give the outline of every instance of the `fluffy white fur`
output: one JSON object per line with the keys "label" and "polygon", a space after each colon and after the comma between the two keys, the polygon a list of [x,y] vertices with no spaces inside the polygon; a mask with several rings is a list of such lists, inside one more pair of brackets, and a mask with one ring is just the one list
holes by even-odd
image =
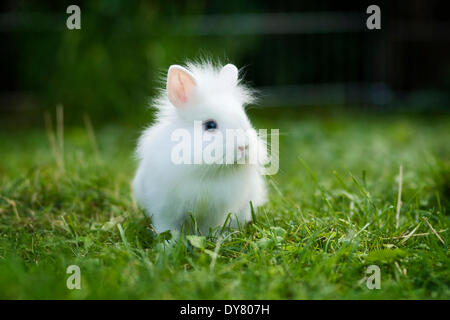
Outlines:
{"label": "fluffy white fur", "polygon": [[[136,152],[139,164],[132,186],[136,200],[152,218],[153,226],[157,232],[172,231],[178,232],[183,224],[188,224],[191,220],[190,213],[194,216],[202,233],[207,234],[210,229],[222,225],[230,212],[232,216],[232,226],[237,224],[236,218],[242,224],[251,219],[250,200],[255,209],[266,201],[266,188],[260,165],[238,164],[219,165],[215,164],[174,164],[171,160],[171,151],[174,145],[170,135],[175,129],[183,128],[194,134],[194,120],[203,121],[214,119],[218,125],[218,130],[225,134],[225,129],[239,129],[248,130],[257,137],[245,113],[244,106],[254,100],[251,91],[240,82],[236,66],[229,64],[222,68],[205,62],[187,64],[186,68],[173,65],[169,70],[167,86],[153,104],[158,110],[156,122],[144,131],[139,140]],[[253,149],[266,154],[265,145],[256,137],[258,147]]]}

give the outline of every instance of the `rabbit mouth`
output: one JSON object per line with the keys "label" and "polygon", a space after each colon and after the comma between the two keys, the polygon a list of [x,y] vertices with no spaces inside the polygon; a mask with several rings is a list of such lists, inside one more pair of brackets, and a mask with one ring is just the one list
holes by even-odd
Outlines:
{"label": "rabbit mouth", "polygon": [[249,156],[247,148],[243,150],[237,150],[236,153],[236,164],[239,164],[239,162],[246,161],[244,162],[248,161]]}

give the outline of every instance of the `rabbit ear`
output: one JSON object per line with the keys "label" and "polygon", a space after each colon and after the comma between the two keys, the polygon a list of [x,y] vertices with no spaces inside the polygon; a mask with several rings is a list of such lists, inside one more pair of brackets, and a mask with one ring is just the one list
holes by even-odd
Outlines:
{"label": "rabbit ear", "polygon": [[190,72],[184,68],[178,65],[173,65],[169,67],[167,82],[168,97],[170,101],[175,107],[179,108],[184,106],[188,103],[191,98],[193,94],[194,89],[196,86],[196,80]]}
{"label": "rabbit ear", "polygon": [[235,65],[231,64],[228,64],[224,66],[220,72],[220,77],[222,78],[229,83],[233,84],[233,85],[237,84],[238,78],[238,70]]}

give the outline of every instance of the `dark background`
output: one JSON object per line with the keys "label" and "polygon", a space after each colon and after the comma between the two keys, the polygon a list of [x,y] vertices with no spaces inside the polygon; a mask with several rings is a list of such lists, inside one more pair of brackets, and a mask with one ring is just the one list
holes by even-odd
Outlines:
{"label": "dark background", "polygon": [[[262,97],[260,104],[265,107],[295,107],[298,111],[314,109],[341,108],[354,110],[390,112],[400,110],[408,112],[448,112],[450,99],[450,20],[445,1],[288,1],[128,1],[110,0],[88,1],[8,1],[1,1],[0,34],[2,70],[0,81],[0,116],[18,122],[35,118],[33,114],[42,114],[43,109],[53,110],[58,103],[64,105],[66,121],[76,120],[85,112],[95,119],[113,120],[128,117],[140,117],[169,65],[201,57],[210,57],[225,63],[230,62],[244,68],[245,78],[260,90]],[[381,30],[367,30],[366,25],[366,9],[369,4],[380,5],[382,19]],[[81,30],[67,30],[66,25],[66,7],[77,3],[81,9]]]}

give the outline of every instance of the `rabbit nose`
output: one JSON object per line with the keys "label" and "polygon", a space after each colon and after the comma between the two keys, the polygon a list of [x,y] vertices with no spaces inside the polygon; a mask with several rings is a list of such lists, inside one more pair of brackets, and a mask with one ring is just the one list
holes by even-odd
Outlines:
{"label": "rabbit nose", "polygon": [[239,146],[238,147],[239,152],[240,151],[245,151],[243,150],[248,148],[248,145],[243,146],[241,145]]}

